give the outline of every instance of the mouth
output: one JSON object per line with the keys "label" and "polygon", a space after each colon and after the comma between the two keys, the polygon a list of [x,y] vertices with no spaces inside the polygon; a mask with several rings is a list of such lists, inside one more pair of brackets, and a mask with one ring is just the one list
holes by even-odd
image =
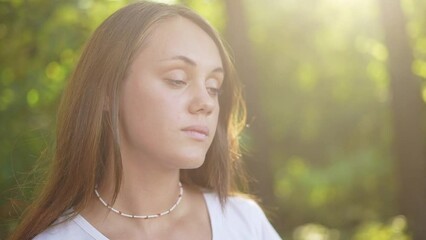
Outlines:
{"label": "mouth", "polygon": [[204,126],[197,126],[193,125],[195,126],[190,126],[182,129],[182,131],[186,133],[187,135],[188,136],[196,140],[200,140],[201,141],[207,139],[209,135],[209,131],[208,127]]}

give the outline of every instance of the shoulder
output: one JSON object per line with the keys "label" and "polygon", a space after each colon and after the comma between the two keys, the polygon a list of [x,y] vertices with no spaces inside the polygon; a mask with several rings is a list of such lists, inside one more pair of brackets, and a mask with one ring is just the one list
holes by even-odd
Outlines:
{"label": "shoulder", "polygon": [[104,239],[96,236],[97,233],[92,234],[84,225],[85,224],[81,216],[77,214],[77,216],[71,218],[63,216],[59,218],[48,228],[44,231],[37,235],[33,240],[57,240],[55,239],[68,240],[77,239],[81,240],[85,240]]}
{"label": "shoulder", "polygon": [[217,195],[213,193],[205,193],[206,201],[210,201],[210,205],[213,205],[210,213],[211,215],[212,221],[217,221],[222,230],[229,236],[233,236],[233,239],[265,239],[272,240],[281,239],[270,223],[260,206],[254,200],[244,196],[232,196],[228,197],[226,203],[222,206]]}
{"label": "shoulder", "polygon": [[256,201],[248,197],[244,196],[240,195],[242,196],[232,196],[228,197],[225,207],[228,211],[234,211],[248,214],[253,215],[263,215],[263,211]]}
{"label": "shoulder", "polygon": [[47,240],[54,239],[63,238],[67,236],[71,236],[76,231],[76,227],[73,222],[72,219],[67,219],[65,216],[58,218],[54,223],[45,230],[39,234],[33,239],[38,240]]}
{"label": "shoulder", "polygon": [[257,202],[247,197],[243,196],[232,196],[228,198],[225,204],[223,211],[224,216],[231,222],[238,220],[244,224],[254,229],[261,231],[263,229],[259,229],[259,226],[266,224],[270,224],[264,212]]}
{"label": "shoulder", "polygon": [[257,222],[263,218],[267,219],[266,218],[264,213],[260,206],[254,200],[244,196],[229,196],[223,207],[223,215],[232,221],[238,219],[246,224],[257,224]]}
{"label": "shoulder", "polygon": [[[248,197],[242,196],[244,195],[230,196],[228,197],[224,205],[220,205],[219,197],[214,193],[205,193],[207,199],[210,201],[215,203],[217,207],[216,211],[219,211],[221,216],[227,219],[231,219],[233,220],[238,219],[249,224],[249,223],[255,221],[260,219],[258,218],[266,217],[263,211],[256,201]],[[221,211],[218,210],[221,208]]]}

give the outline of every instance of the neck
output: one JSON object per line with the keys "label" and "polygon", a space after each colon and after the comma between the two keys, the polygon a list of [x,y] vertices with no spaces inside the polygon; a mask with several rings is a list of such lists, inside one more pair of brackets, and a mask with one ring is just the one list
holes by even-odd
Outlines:
{"label": "neck", "polygon": [[[160,169],[138,161],[130,161],[127,158],[125,162],[123,159],[123,176],[119,192],[115,202],[112,207],[127,214],[136,215],[148,215],[157,214],[169,210],[177,201],[179,193],[179,169]],[[107,204],[111,205],[114,188],[114,181],[112,171],[108,171],[106,178],[99,186],[98,191],[101,197],[105,200]]]}

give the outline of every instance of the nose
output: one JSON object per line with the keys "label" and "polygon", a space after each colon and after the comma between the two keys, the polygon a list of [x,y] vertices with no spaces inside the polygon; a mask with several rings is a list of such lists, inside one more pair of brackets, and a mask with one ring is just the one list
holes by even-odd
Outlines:
{"label": "nose", "polygon": [[214,110],[216,103],[216,99],[209,94],[204,84],[196,84],[199,86],[193,88],[192,91],[192,95],[191,100],[189,105],[189,109],[190,113],[195,114],[201,114],[210,115],[213,110]]}

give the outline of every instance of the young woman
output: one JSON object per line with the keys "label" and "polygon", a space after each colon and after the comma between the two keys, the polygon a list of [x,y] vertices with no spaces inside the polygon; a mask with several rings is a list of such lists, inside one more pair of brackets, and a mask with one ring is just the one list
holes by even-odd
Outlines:
{"label": "young woman", "polygon": [[230,58],[217,34],[207,22],[194,12],[182,6],[145,2],[139,2],[120,9],[99,26],[87,45],[65,91],[58,116],[55,154],[49,176],[41,194],[28,209],[11,239],[221,239],[280,239],[260,208],[253,200],[237,195],[239,186],[244,184],[240,168],[238,136],[244,125],[245,113],[239,85]]}

